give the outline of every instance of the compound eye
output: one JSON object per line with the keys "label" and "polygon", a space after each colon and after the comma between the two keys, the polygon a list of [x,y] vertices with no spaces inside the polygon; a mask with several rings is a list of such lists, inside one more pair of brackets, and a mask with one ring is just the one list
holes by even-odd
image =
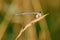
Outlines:
{"label": "compound eye", "polygon": [[36,18],[38,18],[42,16],[41,12],[40,14],[39,12],[37,15],[36,13]]}

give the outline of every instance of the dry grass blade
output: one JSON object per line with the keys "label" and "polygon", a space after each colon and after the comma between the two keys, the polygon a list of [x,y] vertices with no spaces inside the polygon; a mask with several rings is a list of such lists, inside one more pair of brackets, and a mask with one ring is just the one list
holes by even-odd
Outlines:
{"label": "dry grass blade", "polygon": [[31,12],[29,11],[33,11],[32,5],[31,4],[31,0],[23,0],[23,7],[24,11]]}
{"label": "dry grass blade", "polygon": [[[4,33],[6,30],[8,26],[8,25],[12,18],[16,10],[16,7],[14,10],[14,6],[15,7],[13,3],[12,3],[9,8],[7,12],[6,10],[6,14],[2,23],[1,25],[0,23],[0,40],[1,40],[4,34]],[[12,10],[13,10],[13,11],[12,12]]]}
{"label": "dry grass blade", "polygon": [[17,40],[26,29],[36,22],[42,19],[49,14],[46,14],[30,22],[26,25],[24,29],[22,29],[18,35],[15,40]]}
{"label": "dry grass blade", "polygon": [[10,21],[12,17],[12,15],[8,15],[8,13],[5,17],[4,21],[3,21],[1,25],[0,23],[0,39],[1,39],[8,25],[8,24]]}

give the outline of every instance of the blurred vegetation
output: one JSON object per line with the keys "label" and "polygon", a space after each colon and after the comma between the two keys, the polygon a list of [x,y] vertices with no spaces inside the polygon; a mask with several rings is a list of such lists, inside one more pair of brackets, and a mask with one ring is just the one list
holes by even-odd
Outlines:
{"label": "blurred vegetation", "polygon": [[21,12],[24,11],[22,12],[27,11],[41,11],[43,15],[44,14],[50,14],[48,16],[41,20],[42,21],[37,22],[26,30],[21,36],[18,40],[60,40],[60,0],[34,0],[36,1],[32,0],[0,0],[0,40],[15,40],[16,37],[21,29],[25,27],[24,26],[32,20],[35,19],[35,15],[28,15],[16,16],[12,13],[19,13],[17,11]]}

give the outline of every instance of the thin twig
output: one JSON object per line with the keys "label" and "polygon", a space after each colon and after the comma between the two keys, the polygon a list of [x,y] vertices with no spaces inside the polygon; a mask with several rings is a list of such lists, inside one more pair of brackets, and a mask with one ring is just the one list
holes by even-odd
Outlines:
{"label": "thin twig", "polygon": [[22,34],[26,29],[36,22],[42,19],[49,14],[46,14],[42,16],[28,23],[25,27],[25,28],[21,30],[15,40],[17,40]]}

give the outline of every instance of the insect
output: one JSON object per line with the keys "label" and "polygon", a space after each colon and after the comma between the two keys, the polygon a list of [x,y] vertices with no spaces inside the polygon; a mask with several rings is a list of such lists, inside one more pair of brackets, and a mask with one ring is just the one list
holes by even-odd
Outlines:
{"label": "insect", "polygon": [[38,18],[42,16],[41,12],[22,12],[24,13],[19,13],[15,14],[16,16],[20,15],[31,14],[36,14],[35,17],[36,18]]}

